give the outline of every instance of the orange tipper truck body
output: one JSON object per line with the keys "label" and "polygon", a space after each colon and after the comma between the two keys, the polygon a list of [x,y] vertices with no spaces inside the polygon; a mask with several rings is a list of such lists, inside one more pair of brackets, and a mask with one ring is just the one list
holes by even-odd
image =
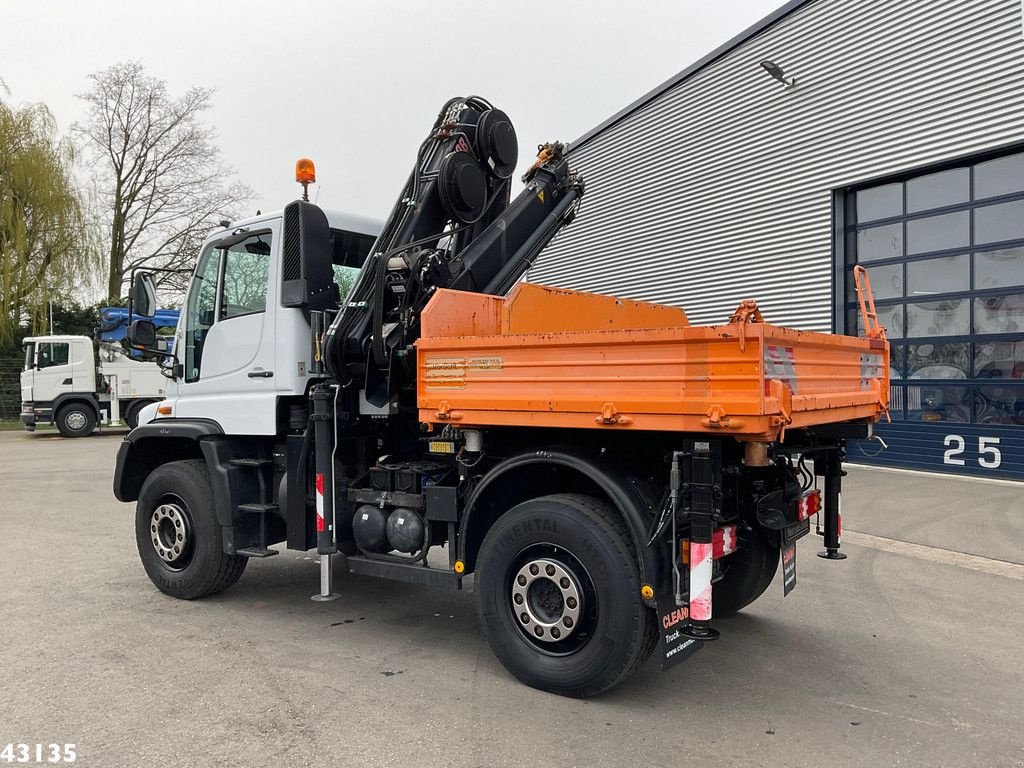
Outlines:
{"label": "orange tipper truck body", "polygon": [[875,422],[888,408],[889,347],[884,338],[860,338],[787,329],[764,322],[752,301],[743,303],[726,325],[691,326],[681,308],[521,283],[506,298],[440,289],[422,312],[422,335],[417,344],[419,420],[435,425],[564,427],[609,430],[638,430],[707,433],[753,441],[777,441],[787,429],[843,422]]}

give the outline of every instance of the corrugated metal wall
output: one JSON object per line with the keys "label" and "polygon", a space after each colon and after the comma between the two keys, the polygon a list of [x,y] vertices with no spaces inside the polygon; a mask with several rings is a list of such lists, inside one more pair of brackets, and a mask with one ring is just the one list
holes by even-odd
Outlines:
{"label": "corrugated metal wall", "polygon": [[[741,298],[757,298],[770,321],[807,329],[830,330],[832,313],[832,189],[1024,140],[1024,47],[1021,0],[817,0],[801,8],[573,150],[572,158],[588,184],[580,217],[549,246],[530,273],[530,281],[684,306],[693,322],[723,322]],[[769,58],[797,79],[790,89],[771,79],[758,64]]]}

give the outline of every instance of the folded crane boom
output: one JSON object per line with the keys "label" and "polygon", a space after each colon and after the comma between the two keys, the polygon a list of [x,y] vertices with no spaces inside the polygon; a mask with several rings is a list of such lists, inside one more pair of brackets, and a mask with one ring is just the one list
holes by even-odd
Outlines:
{"label": "folded crane boom", "polygon": [[380,405],[409,381],[392,362],[396,351],[407,350],[419,337],[420,314],[429,299],[439,287],[499,296],[508,292],[560,228],[571,221],[583,192],[583,183],[570,172],[562,143],[541,145],[537,160],[523,178],[525,189],[510,203],[510,182],[518,157],[517,137],[507,115],[477,96],[447,101],[418,153],[416,164],[350,294],[324,338],[324,355],[328,370],[338,381],[366,383],[367,399]]}

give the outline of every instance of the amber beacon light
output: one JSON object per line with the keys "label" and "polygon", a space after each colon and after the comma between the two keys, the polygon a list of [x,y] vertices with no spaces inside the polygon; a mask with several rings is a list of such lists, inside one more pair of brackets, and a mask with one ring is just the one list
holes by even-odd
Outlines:
{"label": "amber beacon light", "polygon": [[310,158],[301,158],[296,161],[295,172],[295,180],[302,185],[303,191],[303,200],[308,202],[308,185],[316,182],[315,164]]}

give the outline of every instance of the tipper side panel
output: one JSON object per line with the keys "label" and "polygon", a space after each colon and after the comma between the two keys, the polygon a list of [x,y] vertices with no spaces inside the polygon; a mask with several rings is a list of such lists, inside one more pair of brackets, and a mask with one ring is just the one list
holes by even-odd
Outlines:
{"label": "tipper side panel", "polygon": [[[643,323],[671,318],[656,305],[630,301],[631,307],[610,297],[556,291],[538,286],[521,286],[507,299],[439,291],[424,312],[423,334],[417,344],[417,391],[421,422],[467,426],[501,425],[710,432],[754,439],[774,439],[784,427],[876,418],[883,409],[888,386],[884,342],[789,330],[758,322],[709,327],[680,326],[644,327]],[[581,310],[574,327],[591,327],[602,311],[612,314],[615,330],[582,330],[517,333],[508,329],[559,327],[558,318],[575,305]],[[550,312],[545,312],[545,295],[551,299]],[[529,301],[515,299],[524,290]]]}

